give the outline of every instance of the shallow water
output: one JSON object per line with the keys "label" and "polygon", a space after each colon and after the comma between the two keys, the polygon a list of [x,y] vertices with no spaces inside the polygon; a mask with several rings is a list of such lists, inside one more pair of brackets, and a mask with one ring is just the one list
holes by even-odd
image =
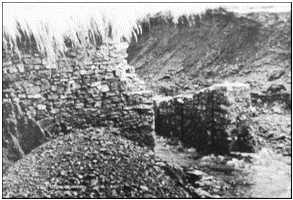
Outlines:
{"label": "shallow water", "polygon": [[281,156],[274,153],[268,149],[263,149],[258,153],[252,155],[253,159],[251,164],[248,169],[246,169],[248,175],[247,180],[252,184],[247,191],[248,195],[257,198],[291,198],[291,162],[290,158]]}
{"label": "shallow water", "polygon": [[219,195],[224,198],[291,198],[291,157],[285,157],[276,154],[272,151],[270,149],[264,148],[259,152],[255,154],[241,153],[235,153],[234,156],[229,157],[217,156],[212,155],[199,158],[194,158],[194,152],[185,152],[180,153],[176,151],[172,147],[168,146],[163,138],[157,138],[155,150],[157,156],[173,164],[188,167],[193,167],[205,172],[209,175],[220,178],[231,187],[227,190],[218,192]]}

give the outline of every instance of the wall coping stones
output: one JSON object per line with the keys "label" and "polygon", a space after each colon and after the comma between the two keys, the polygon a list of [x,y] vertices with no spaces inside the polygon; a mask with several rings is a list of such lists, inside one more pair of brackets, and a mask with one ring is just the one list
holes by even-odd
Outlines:
{"label": "wall coping stones", "polygon": [[131,91],[123,92],[123,94],[131,95],[138,94],[147,94],[152,95],[153,93],[153,91],[149,90],[144,90],[142,91]]}
{"label": "wall coping stones", "polygon": [[245,83],[235,82],[223,82],[225,83],[221,83],[213,85],[208,88],[210,90],[215,90],[216,88],[223,87],[227,89],[229,91],[231,91],[238,88],[241,88],[249,90],[250,89],[250,85]]}
{"label": "wall coping stones", "polygon": [[134,109],[143,110],[152,110],[153,109],[153,105],[137,105],[133,106],[130,106],[122,108],[125,110],[136,110]]}

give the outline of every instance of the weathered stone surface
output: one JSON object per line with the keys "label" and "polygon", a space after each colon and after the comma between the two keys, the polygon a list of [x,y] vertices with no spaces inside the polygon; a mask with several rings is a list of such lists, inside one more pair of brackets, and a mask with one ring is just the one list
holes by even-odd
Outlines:
{"label": "weathered stone surface", "polygon": [[42,95],[40,94],[30,94],[32,95],[28,94],[27,97],[27,98],[32,99],[41,99],[42,97]]}
{"label": "weathered stone surface", "polygon": [[273,84],[267,89],[266,93],[270,94],[271,93],[278,93],[282,91],[286,91],[286,89],[284,85],[280,84]]}
{"label": "weathered stone surface", "polygon": [[198,151],[208,152],[227,153],[231,150],[230,148],[231,140],[233,140],[233,136],[232,131],[236,126],[237,121],[245,120],[250,114],[251,99],[250,98],[250,90],[249,85],[238,83],[226,83],[222,84],[218,84],[189,95],[180,95],[173,97],[158,98],[154,99],[156,103],[155,110],[156,122],[156,133],[162,135],[172,137],[179,137],[186,145],[195,147]]}
{"label": "weathered stone surface", "polygon": [[19,72],[21,73],[25,72],[25,70],[23,64],[17,64],[16,67],[17,67]]}
{"label": "weathered stone surface", "polygon": [[[151,98],[152,94],[145,90],[144,83],[137,78],[133,67],[129,66],[124,58],[127,44],[102,46],[97,50],[91,50],[83,51],[70,49],[66,58],[60,56],[56,63],[45,59],[40,54],[24,56],[22,62],[15,61],[13,55],[6,55],[7,59],[13,61],[3,66],[3,77],[5,88],[13,88],[25,106],[26,111],[33,119],[40,120],[50,117],[56,119],[54,123],[59,122],[70,124],[77,127],[94,126],[98,126],[103,125],[107,126],[120,127],[123,132],[132,130],[131,134],[124,134],[126,137],[135,139],[141,137],[138,135],[143,134],[142,138],[149,137],[148,141],[152,141],[150,132],[145,131],[153,129],[153,111]],[[8,70],[15,68],[19,72],[11,74]],[[146,144],[142,139],[139,143],[142,145]],[[20,69],[20,66],[24,66],[25,70]],[[147,142],[151,147],[153,142]],[[128,112],[125,116],[124,111]]]}
{"label": "weathered stone surface", "polygon": [[8,69],[9,73],[17,73],[18,71],[16,67],[12,65],[12,67],[11,65]]}
{"label": "weathered stone surface", "polygon": [[231,150],[233,151],[244,152],[248,152],[253,153],[257,151],[258,149],[258,143],[256,139],[256,134],[252,124],[249,123],[249,120],[245,120],[238,122],[235,128],[231,132],[234,138],[234,139],[231,146]]}
{"label": "weathered stone surface", "polygon": [[87,73],[87,71],[85,70],[80,70],[80,75],[86,75]]}
{"label": "weathered stone surface", "polygon": [[38,110],[46,110],[46,105],[39,104],[37,107]]}
{"label": "weathered stone surface", "polygon": [[110,91],[110,87],[109,86],[105,84],[106,85],[102,85],[100,89],[100,92],[105,93]]}
{"label": "weathered stone surface", "polygon": [[273,81],[277,79],[278,79],[285,74],[285,71],[283,70],[277,70],[275,71],[269,76],[268,81]]}
{"label": "weathered stone surface", "polygon": [[26,154],[30,153],[31,150],[38,146],[42,144],[46,141],[44,133],[40,127],[35,121],[24,114],[21,109],[17,100],[8,99],[4,99],[2,103],[3,109],[3,117],[2,121],[3,125],[2,124],[3,154],[2,152],[4,167],[4,171],[12,163],[20,159]]}
{"label": "weathered stone surface", "polygon": [[36,86],[30,86],[24,89],[26,89],[26,94],[31,95],[37,94],[41,92],[41,91],[40,87]]}

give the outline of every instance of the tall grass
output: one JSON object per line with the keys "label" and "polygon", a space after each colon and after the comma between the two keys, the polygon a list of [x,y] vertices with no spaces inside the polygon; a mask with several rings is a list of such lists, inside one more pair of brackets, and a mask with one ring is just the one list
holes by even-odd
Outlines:
{"label": "tall grass", "polygon": [[26,39],[28,45],[35,45],[38,50],[42,52],[46,52],[48,56],[53,56],[57,53],[66,51],[67,47],[66,41],[70,41],[70,44],[80,48],[84,48],[90,45],[95,46],[101,42],[107,42],[109,38],[115,42],[124,41],[129,41],[141,33],[140,21],[159,12],[171,15],[174,23],[178,23],[179,17],[183,15],[198,14],[204,13],[206,9],[213,9],[221,6],[230,11],[242,12],[259,11],[270,11],[274,10],[279,11],[286,11],[290,10],[290,3],[286,4],[255,4],[252,9],[250,4],[210,4],[212,3],[202,4],[192,3],[186,4],[182,3],[178,4],[172,3],[165,4],[147,3],[117,3],[113,4],[91,3],[78,4],[72,3],[3,3],[3,49],[12,49],[17,53]]}

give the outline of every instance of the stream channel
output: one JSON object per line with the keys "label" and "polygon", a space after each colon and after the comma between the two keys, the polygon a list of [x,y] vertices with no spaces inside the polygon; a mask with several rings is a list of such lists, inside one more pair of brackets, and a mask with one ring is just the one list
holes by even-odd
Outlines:
{"label": "stream channel", "polygon": [[[210,188],[208,192],[222,198],[291,198],[291,157],[285,157],[277,154],[268,148],[263,148],[257,153],[234,153],[230,156],[218,156],[212,155],[200,157],[195,157],[195,152],[191,149],[180,151],[176,150],[176,146],[171,146],[167,144],[167,140],[160,136],[156,136],[156,143],[155,152],[156,156],[163,160],[168,162],[172,165],[178,165],[184,168],[191,168],[199,170],[206,174],[203,179],[208,180],[210,178],[221,180],[217,186],[214,180],[213,188]],[[222,186],[224,182],[226,186]]]}

